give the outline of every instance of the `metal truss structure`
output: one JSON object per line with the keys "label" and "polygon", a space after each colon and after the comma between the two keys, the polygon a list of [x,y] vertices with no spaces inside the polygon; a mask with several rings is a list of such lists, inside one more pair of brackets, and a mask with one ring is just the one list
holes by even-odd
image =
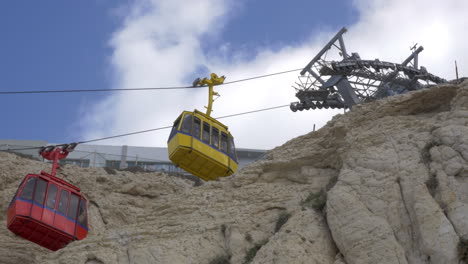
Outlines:
{"label": "metal truss structure", "polygon": [[[354,105],[401,93],[420,89],[427,86],[446,82],[446,80],[431,74],[423,67],[418,67],[418,55],[423,49],[422,45],[417,48],[417,44],[411,48],[412,54],[400,64],[377,60],[362,60],[357,52],[348,54],[344,43],[343,35],[348,29],[342,28],[323,48],[300,73],[299,80],[294,87],[299,101],[291,103],[290,108],[293,112],[312,109],[345,108],[350,108]],[[339,61],[326,61],[327,52],[332,48],[336,49],[343,59]]]}

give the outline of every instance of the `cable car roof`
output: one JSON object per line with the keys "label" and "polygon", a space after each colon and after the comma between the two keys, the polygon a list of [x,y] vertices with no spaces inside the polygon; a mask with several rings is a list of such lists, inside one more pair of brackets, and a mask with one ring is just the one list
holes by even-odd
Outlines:
{"label": "cable car roof", "polygon": [[179,117],[176,120],[181,116],[186,113],[197,114],[195,115],[200,115],[207,119],[211,122],[216,124],[216,125],[220,126],[226,130],[228,131],[228,126],[225,125],[219,121],[212,117],[207,115],[204,113],[196,109],[192,112],[193,111],[183,111]]}

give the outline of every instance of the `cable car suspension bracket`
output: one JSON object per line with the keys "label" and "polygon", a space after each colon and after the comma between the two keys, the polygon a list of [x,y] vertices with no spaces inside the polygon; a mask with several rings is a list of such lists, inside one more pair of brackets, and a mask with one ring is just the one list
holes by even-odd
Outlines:
{"label": "cable car suspension bracket", "polygon": [[213,97],[216,96],[220,97],[220,95],[212,89],[216,85],[223,84],[224,81],[226,77],[224,76],[218,77],[218,75],[214,73],[211,73],[210,77],[212,77],[210,79],[204,78],[203,79],[197,78],[193,83],[193,87],[207,85],[209,88],[209,93],[208,104],[206,114],[209,117],[212,111],[212,106],[214,101]]}
{"label": "cable car suspension bracket", "polygon": [[56,176],[56,172],[60,167],[58,160],[63,159],[67,157],[69,153],[73,151],[77,145],[77,143],[70,143],[72,144],[61,145],[60,147],[55,145],[51,146],[43,147],[39,150],[39,154],[45,159],[53,161],[51,173],[50,174],[44,171],[41,171],[41,175],[43,175],[54,179],[62,184],[72,188],[79,192],[80,190],[79,188],[57,177]]}

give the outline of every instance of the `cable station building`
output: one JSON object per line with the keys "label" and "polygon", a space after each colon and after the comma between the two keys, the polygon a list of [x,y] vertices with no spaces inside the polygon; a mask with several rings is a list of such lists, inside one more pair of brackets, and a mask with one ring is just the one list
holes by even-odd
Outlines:
{"label": "cable station building", "polygon": [[[115,169],[124,169],[132,167],[139,167],[147,171],[159,171],[171,173],[180,173],[189,174],[177,167],[169,160],[167,148],[159,147],[149,147],[131,146],[123,145],[119,146],[109,145],[99,145],[79,144],[67,157],[66,159],[60,160],[60,164],[72,164],[83,168],[94,167],[107,167]],[[46,141],[20,140],[0,140],[0,150],[42,147],[53,144]],[[262,158],[267,150],[249,149],[237,148],[237,153],[239,165],[239,169],[250,163]],[[23,150],[17,150],[11,151],[18,154],[41,160],[43,159],[38,153],[38,149],[27,149]]]}

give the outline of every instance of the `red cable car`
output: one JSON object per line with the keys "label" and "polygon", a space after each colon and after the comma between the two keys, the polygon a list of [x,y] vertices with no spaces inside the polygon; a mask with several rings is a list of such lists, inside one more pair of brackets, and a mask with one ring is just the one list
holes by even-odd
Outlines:
{"label": "red cable car", "polygon": [[57,167],[59,169],[58,160],[64,158],[75,148],[76,144],[71,144],[61,148],[53,146],[41,149],[40,154],[46,159],[53,160],[52,172],[49,174],[43,171],[39,174],[29,174],[24,178],[10,204],[8,208],[7,226],[9,230],[18,235],[39,245],[49,249],[55,251],[64,247],[72,241],[84,239],[88,234],[87,211],[86,200],[80,192],[79,188],[55,176]]}

